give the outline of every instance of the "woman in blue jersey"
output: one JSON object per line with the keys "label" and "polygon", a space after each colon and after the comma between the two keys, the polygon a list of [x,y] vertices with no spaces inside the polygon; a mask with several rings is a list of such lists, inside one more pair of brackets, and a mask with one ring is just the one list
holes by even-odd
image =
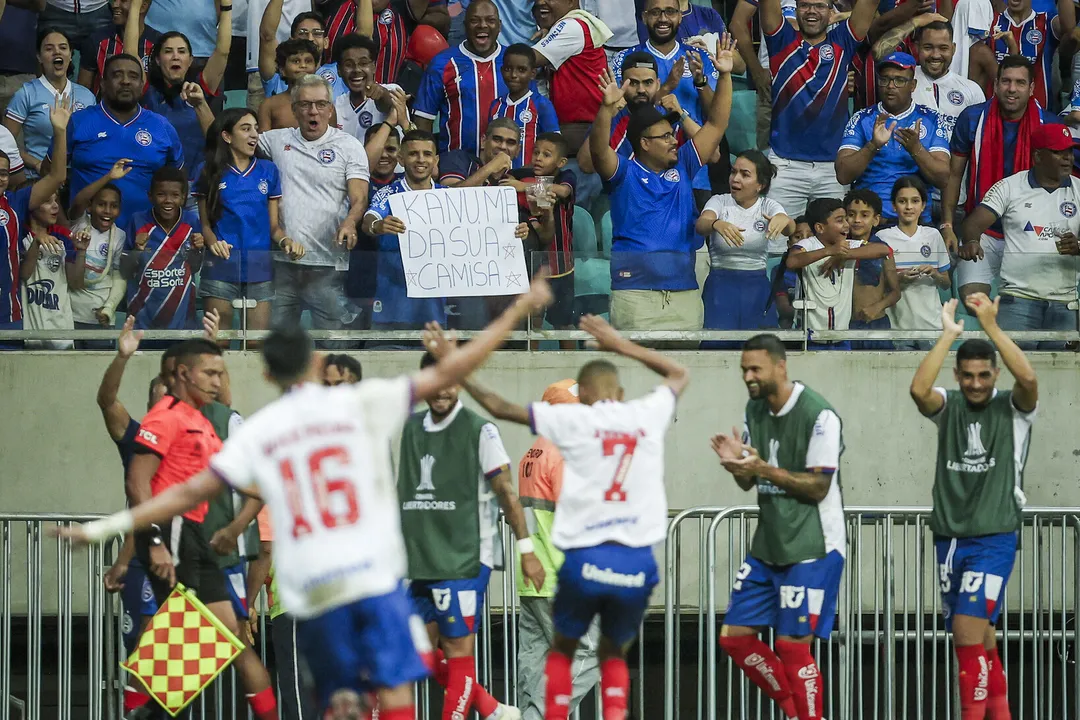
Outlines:
{"label": "woman in blue jersey", "polygon": [[41,69],[41,75],[25,84],[15,92],[2,123],[16,139],[22,134],[25,149],[21,152],[28,180],[37,180],[40,176],[40,166],[52,143],[53,131],[49,113],[57,98],[70,99],[73,113],[96,104],[93,93],[88,89],[69,80],[73,49],[65,32],[45,27],[39,31],[37,45],[38,50],[37,59]]}
{"label": "woman in blue jersey", "polygon": [[[181,32],[173,31],[163,34],[155,44],[150,54],[148,80],[141,103],[144,107],[165,117],[177,132],[184,152],[185,163],[193,188],[204,159],[204,149],[206,133],[214,119],[214,110],[220,108],[222,95],[220,91],[231,46],[231,4],[220,14],[215,50],[201,70],[197,72],[192,70],[193,57],[189,38]],[[137,32],[137,27],[127,31],[131,33]]]}
{"label": "woman in blue jersey", "polygon": [[286,236],[279,223],[280,176],[275,165],[268,160],[254,157],[259,136],[255,115],[245,108],[231,108],[223,112],[211,126],[206,139],[206,161],[195,190],[203,232],[209,252],[202,271],[200,293],[205,310],[218,310],[221,329],[230,329],[233,316],[233,301],[241,297],[257,302],[253,309],[247,310],[246,328],[268,329],[273,294],[271,252],[278,247],[295,260],[303,255],[303,247]]}
{"label": "woman in blue jersey", "polygon": [[[747,330],[778,327],[775,305],[768,303],[771,285],[767,273],[767,261],[770,242],[791,234],[795,228],[794,222],[777,202],[766,197],[776,170],[763,153],[757,150],[748,150],[738,155],[730,173],[728,194],[714,196],[709,200],[696,223],[696,233],[708,237],[711,269],[703,289],[704,329]],[[712,348],[726,346],[708,344]]]}

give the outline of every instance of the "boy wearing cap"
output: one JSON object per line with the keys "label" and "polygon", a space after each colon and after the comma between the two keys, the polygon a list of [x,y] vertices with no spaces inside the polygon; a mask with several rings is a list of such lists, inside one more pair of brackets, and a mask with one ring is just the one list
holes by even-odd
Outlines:
{"label": "boy wearing cap", "polygon": [[[841,184],[851,184],[853,189],[866,188],[878,194],[883,200],[883,220],[890,224],[895,223],[896,215],[890,199],[892,186],[901,176],[920,174],[929,185],[942,187],[947,183],[949,168],[949,127],[940,121],[937,111],[912,101],[916,62],[908,53],[893,52],[878,62],[876,80],[879,104],[856,112],[847,124],[835,164],[837,181]],[[922,221],[930,223],[930,209],[928,204]]]}
{"label": "boy wearing cap", "polygon": [[[975,242],[999,219],[1004,232],[1005,249],[1001,264],[999,326],[1005,330],[1077,330],[1077,316],[1068,304],[1077,300],[1078,236],[1080,228],[1080,179],[1071,176],[1073,141],[1069,129],[1063,125],[1041,124],[1031,132],[1032,169],[1016,173],[994,184],[962,225],[964,242]],[[1018,343],[1025,349],[1064,350],[1062,342]]]}

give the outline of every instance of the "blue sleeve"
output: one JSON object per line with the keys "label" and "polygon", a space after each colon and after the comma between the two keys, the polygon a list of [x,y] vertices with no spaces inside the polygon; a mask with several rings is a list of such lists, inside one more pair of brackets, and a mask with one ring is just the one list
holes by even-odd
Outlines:
{"label": "blue sleeve", "polygon": [[379,219],[384,219],[390,215],[389,202],[389,197],[393,194],[390,190],[390,186],[380,189],[372,199],[369,205],[367,212],[373,214]]}
{"label": "blue sleeve", "polygon": [[30,110],[30,104],[29,95],[25,84],[17,90],[7,108],[7,116],[12,118],[20,122],[25,122]]}
{"label": "blue sleeve", "polygon": [[782,20],[780,26],[774,34],[768,34],[763,27],[762,31],[770,57],[777,54],[785,47],[795,40],[798,33],[787,20]]}
{"label": "blue sleeve", "polygon": [[462,180],[468,178],[472,170],[472,162],[467,153],[459,151],[451,151],[441,156],[439,160],[439,178],[441,183],[443,178],[448,177],[460,178]]}
{"label": "blue sleeve", "polygon": [[182,169],[184,166],[185,161],[183,148],[177,132],[171,123],[166,123],[167,131],[167,140],[169,144],[167,155],[166,163]]}
{"label": "blue sleeve", "polygon": [[414,112],[423,117],[431,119],[437,114],[441,106],[445,92],[442,77],[442,71],[444,64],[437,56],[434,61],[429,65],[424,74],[417,92],[413,107]]}
{"label": "blue sleeve", "polygon": [[951,154],[966,157],[971,153],[976,127],[982,105],[967,108],[958,116],[954,126],[950,146]]}
{"label": "blue sleeve", "polygon": [[696,175],[703,165],[703,163],[699,155],[696,147],[692,139],[678,149],[678,158],[679,166],[684,172],[688,173],[688,177],[683,180],[691,181]]}
{"label": "blue sleeve", "polygon": [[32,185],[27,186],[15,191],[6,193],[9,204],[21,223],[28,226],[30,219],[30,198],[32,190]]}
{"label": "blue sleeve", "polygon": [[539,128],[539,132],[560,132],[560,127],[559,120],[553,104],[548,99],[541,96],[537,96],[537,105],[539,113],[538,124]]}
{"label": "blue sleeve", "polygon": [[630,160],[627,158],[619,156],[618,163],[615,173],[608,179],[603,181],[607,184],[606,185],[614,187],[622,183],[626,178],[627,174],[627,170]]}
{"label": "blue sleeve", "polygon": [[849,55],[853,56],[865,39],[856,38],[850,26],[850,19],[839,24],[827,33],[828,40],[840,45]]}
{"label": "blue sleeve", "polygon": [[269,189],[268,196],[271,198],[280,198],[282,195],[282,188],[281,184],[280,173],[273,162],[267,160],[268,166],[268,179]]}
{"label": "blue sleeve", "polygon": [[939,150],[950,151],[949,142],[950,138],[949,134],[950,128],[948,121],[936,113],[929,113],[930,117],[934,119],[934,131],[928,138],[928,150]]}
{"label": "blue sleeve", "polygon": [[865,108],[854,114],[848,122],[845,128],[841,142],[840,149],[849,148],[858,150],[865,146],[869,139],[867,136],[866,125],[863,121],[867,116]]}
{"label": "blue sleeve", "polygon": [[701,17],[704,22],[702,23],[708,31],[720,34],[727,32],[727,27],[722,17],[715,9],[699,6],[698,9]]}
{"label": "blue sleeve", "polygon": [[707,53],[696,50],[701,58],[703,66],[703,73],[710,88],[715,91],[717,85],[719,74],[712,62]]}

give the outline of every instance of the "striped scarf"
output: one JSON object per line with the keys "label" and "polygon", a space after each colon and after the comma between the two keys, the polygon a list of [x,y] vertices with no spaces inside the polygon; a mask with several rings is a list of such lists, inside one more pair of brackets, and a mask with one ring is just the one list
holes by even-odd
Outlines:
{"label": "striped scarf", "polygon": [[[970,213],[994,184],[1004,178],[1004,120],[1001,114],[999,100],[995,97],[990,102],[986,111],[979,120],[972,149],[968,178],[969,184],[965,210]],[[1030,141],[1031,133],[1041,122],[1039,106],[1032,96],[1019,123],[1013,157],[1013,173],[1031,169],[1031,150]]]}

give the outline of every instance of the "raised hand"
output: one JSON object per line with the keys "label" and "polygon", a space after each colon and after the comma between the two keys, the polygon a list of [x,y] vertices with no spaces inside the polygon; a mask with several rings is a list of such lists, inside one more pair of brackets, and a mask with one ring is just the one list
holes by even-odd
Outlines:
{"label": "raised hand", "polygon": [[70,120],[73,110],[73,93],[69,93],[68,96],[58,96],[51,107],[49,113],[50,121],[54,130],[66,130]]}
{"label": "raised hand", "polygon": [[720,38],[717,45],[717,51],[714,57],[714,63],[716,70],[720,73],[731,73],[734,66],[735,57],[737,50],[737,42],[729,33],[723,33]]}
{"label": "raised hand", "polygon": [[681,113],[682,109],[677,97],[673,94],[668,94],[659,99],[659,105],[667,112]]}
{"label": "raised hand", "polygon": [[435,322],[428,322],[422,334],[424,347],[438,360],[446,356],[456,349],[457,345],[457,341],[456,336],[446,334],[439,324]]}
{"label": "raised hand", "polygon": [[893,135],[897,123],[894,119],[890,124],[886,115],[878,114],[875,118],[871,140],[875,147],[879,149],[883,148],[889,142]]}
{"label": "raised hand", "polygon": [[1000,295],[992,301],[985,293],[973,293],[968,295],[965,301],[966,306],[976,317],[984,328],[991,326],[996,325],[999,308],[1000,299]]}
{"label": "raised hand", "polygon": [[91,236],[89,231],[84,229],[73,233],[71,237],[73,246],[74,246],[77,252],[84,252],[87,250],[91,240]]}
{"label": "raised hand", "polygon": [[695,83],[699,84],[704,81],[704,67],[701,52],[688,52],[684,55],[687,59],[691,72],[692,77]]}
{"label": "raised hand", "polygon": [[553,295],[549,284],[546,278],[547,273],[542,268],[540,273],[533,279],[530,285],[530,289],[520,298],[519,302],[524,302],[534,311],[542,310],[551,304],[553,300]]}
{"label": "raised hand", "polygon": [[187,103],[194,108],[204,104],[206,100],[204,92],[202,88],[198,83],[192,82],[185,82],[182,87],[180,97]]}
{"label": "raised hand", "polygon": [[740,439],[741,434],[736,427],[733,427],[730,435],[721,433],[712,437],[710,441],[710,445],[722,462],[741,458],[743,451],[743,445]]}
{"label": "raised hand", "polygon": [[220,315],[216,309],[212,309],[204,312],[202,321],[204,338],[212,342],[216,342],[220,323]]}
{"label": "raised hand", "polygon": [[895,134],[899,142],[909,154],[914,154],[921,146],[921,136],[922,130],[921,119],[918,119],[912,127],[908,128],[896,128]]}
{"label": "raised hand", "polygon": [[109,179],[113,181],[119,180],[127,176],[133,168],[131,159],[125,158],[121,158],[115,162],[109,172]]}
{"label": "raised hand", "polygon": [[958,337],[964,328],[964,320],[957,321],[955,318],[955,312],[958,305],[958,300],[954,298],[946,302],[942,308],[942,317],[943,333]]}
{"label": "raised hand", "polygon": [[580,329],[592,335],[597,349],[610,352],[619,352],[627,340],[605,320],[601,316],[593,315],[583,315],[579,324]]}
{"label": "raised hand", "polygon": [[143,334],[141,330],[134,330],[135,317],[129,314],[126,319],[117,342],[118,356],[125,358],[129,358],[137,351]]}
{"label": "raised hand", "polygon": [[626,80],[621,87],[616,81],[614,75],[610,69],[606,68],[600,75],[598,79],[598,87],[601,92],[603,104],[613,109],[618,103],[624,99],[624,89],[628,82]]}

